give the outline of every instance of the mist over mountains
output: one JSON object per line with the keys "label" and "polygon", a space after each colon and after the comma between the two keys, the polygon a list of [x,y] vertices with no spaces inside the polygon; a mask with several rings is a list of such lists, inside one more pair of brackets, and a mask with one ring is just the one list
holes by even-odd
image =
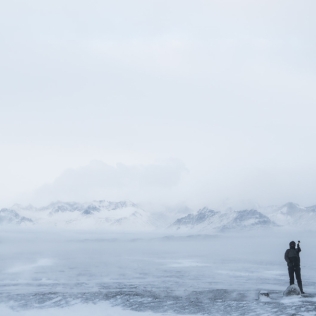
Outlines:
{"label": "mist over mountains", "polygon": [[266,216],[256,210],[245,210],[239,211],[221,212],[212,210],[205,207],[194,214],[189,214],[186,216],[178,219],[173,223],[171,224],[170,228],[180,231],[180,230],[185,231],[214,232],[223,232],[228,230],[260,227],[261,228],[268,228],[275,227],[278,225],[275,223]]}
{"label": "mist over mountains", "polygon": [[272,206],[255,209],[217,211],[206,207],[195,212],[187,208],[183,208],[181,212],[153,212],[149,210],[145,210],[138,205],[130,201],[120,201],[116,202],[100,200],[87,203],[69,202],[54,202],[44,207],[24,206],[16,204],[9,208],[0,209],[0,225],[10,226],[43,227],[55,227],[81,229],[100,229],[108,231],[130,232],[129,231],[145,232],[163,231],[175,233],[222,233],[235,230],[268,229],[272,228],[289,227],[314,229],[316,221],[316,206],[304,207],[294,203],[289,203],[279,206]]}

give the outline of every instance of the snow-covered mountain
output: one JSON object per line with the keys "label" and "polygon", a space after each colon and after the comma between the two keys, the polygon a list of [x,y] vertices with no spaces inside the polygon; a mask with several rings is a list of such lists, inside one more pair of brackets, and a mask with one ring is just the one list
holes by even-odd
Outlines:
{"label": "snow-covered mountain", "polygon": [[169,228],[174,230],[181,231],[206,232],[214,232],[225,231],[235,229],[267,228],[277,226],[274,222],[270,220],[267,216],[261,213],[256,210],[247,210],[237,211],[221,212],[212,210],[205,207],[194,214],[188,214],[188,215],[178,219],[173,223],[171,224]]}
{"label": "snow-covered mountain", "polygon": [[125,231],[138,231],[165,230],[166,228],[170,231],[197,233],[213,233],[233,230],[276,227],[289,227],[313,229],[316,227],[316,206],[303,207],[293,203],[288,203],[281,206],[273,206],[262,208],[246,210],[236,210],[216,211],[205,207],[196,212],[186,207],[146,211],[134,203],[129,201],[113,202],[102,200],[87,203],[67,202],[55,202],[39,209],[31,205],[25,207],[17,204],[10,208],[0,209],[0,224],[46,226],[67,227],[89,229],[100,228],[98,229]]}
{"label": "snow-covered mountain", "polygon": [[316,224],[316,205],[308,207],[304,207],[294,203],[290,202],[280,206],[273,206],[261,209],[260,211],[262,212],[279,225],[289,227],[294,227],[301,228],[299,227],[310,228],[314,228]]}
{"label": "snow-covered mountain", "polygon": [[39,208],[35,208],[31,206],[25,207],[18,205],[13,206],[14,211],[16,214],[31,218],[35,224],[41,225],[82,228],[105,228],[109,230],[122,230],[126,231],[141,230],[149,230],[153,228],[153,226],[150,220],[150,215],[137,205],[129,201],[112,202],[101,200],[88,203],[64,202],[56,202],[52,203],[47,206]]}
{"label": "snow-covered mountain", "polygon": [[5,208],[0,210],[0,225],[8,224],[13,225],[26,225],[33,224],[33,221],[29,218],[22,216],[15,211],[11,209],[10,209]]}

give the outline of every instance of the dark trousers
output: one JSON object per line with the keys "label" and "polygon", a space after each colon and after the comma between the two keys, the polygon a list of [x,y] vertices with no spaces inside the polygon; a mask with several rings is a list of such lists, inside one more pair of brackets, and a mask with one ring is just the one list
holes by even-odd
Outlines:
{"label": "dark trousers", "polygon": [[297,266],[293,265],[288,267],[288,271],[290,280],[290,285],[294,284],[294,273],[297,281],[297,283],[301,291],[302,292],[303,292],[301,276],[301,270],[299,266]]}

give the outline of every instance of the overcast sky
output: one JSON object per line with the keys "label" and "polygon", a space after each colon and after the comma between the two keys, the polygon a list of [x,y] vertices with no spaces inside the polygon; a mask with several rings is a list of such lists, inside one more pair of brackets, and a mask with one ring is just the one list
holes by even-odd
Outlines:
{"label": "overcast sky", "polygon": [[316,126],[316,41],[315,0],[304,1],[284,0],[235,0],[183,1],[173,0],[60,1],[11,0],[0,2],[0,208],[16,202],[46,203],[53,200],[130,199],[139,202],[170,204],[182,203],[193,207],[229,205],[239,203],[280,204],[291,201],[306,205],[316,204]]}

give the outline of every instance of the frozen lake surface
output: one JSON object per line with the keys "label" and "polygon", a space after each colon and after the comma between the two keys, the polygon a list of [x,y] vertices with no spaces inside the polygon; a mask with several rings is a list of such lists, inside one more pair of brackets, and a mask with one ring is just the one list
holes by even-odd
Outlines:
{"label": "frozen lake surface", "polygon": [[[270,231],[259,233],[250,232],[212,236],[183,236],[120,234],[108,234],[100,232],[49,230],[8,230],[2,229],[0,235],[0,315],[36,315],[123,315],[269,315],[316,315],[315,263],[316,257],[313,242],[316,234],[311,232]],[[303,285],[308,297],[300,298],[283,298],[282,294],[288,283],[287,269],[283,256],[289,241],[299,237],[302,241],[302,251],[301,256]],[[259,290],[267,290],[270,294],[270,299],[258,299]]]}

